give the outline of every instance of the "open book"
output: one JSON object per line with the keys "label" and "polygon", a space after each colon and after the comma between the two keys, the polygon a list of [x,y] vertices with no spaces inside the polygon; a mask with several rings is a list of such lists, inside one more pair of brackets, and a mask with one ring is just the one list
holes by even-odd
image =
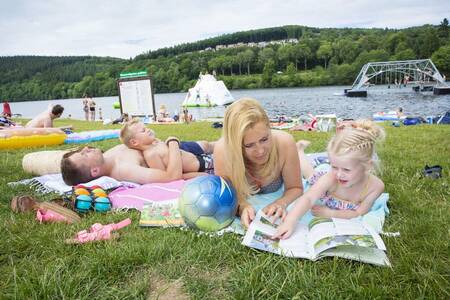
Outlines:
{"label": "open book", "polygon": [[178,209],[178,199],[172,199],[168,200],[160,201],[155,201],[148,204],[145,204],[141,212],[141,217],[139,223],[140,226],[181,226],[185,224],[183,219]]}
{"label": "open book", "polygon": [[298,223],[294,232],[287,240],[273,240],[271,237],[276,233],[277,224],[272,224],[267,217],[262,211],[258,211],[256,216],[244,237],[243,244],[247,246],[285,256],[303,258],[315,260],[328,256],[336,256],[360,261],[377,265],[390,266],[390,263],[385,253],[386,248],[381,238],[370,226],[361,221],[333,218],[313,218],[308,225]]}

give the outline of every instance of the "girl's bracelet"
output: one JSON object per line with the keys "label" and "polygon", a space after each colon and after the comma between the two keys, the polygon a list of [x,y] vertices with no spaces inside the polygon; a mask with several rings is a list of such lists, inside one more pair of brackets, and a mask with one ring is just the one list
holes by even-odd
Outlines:
{"label": "girl's bracelet", "polygon": [[169,146],[169,143],[173,141],[177,142],[179,147],[180,145],[180,144],[179,140],[175,138],[170,138],[172,139],[168,139],[166,142],[166,145]]}

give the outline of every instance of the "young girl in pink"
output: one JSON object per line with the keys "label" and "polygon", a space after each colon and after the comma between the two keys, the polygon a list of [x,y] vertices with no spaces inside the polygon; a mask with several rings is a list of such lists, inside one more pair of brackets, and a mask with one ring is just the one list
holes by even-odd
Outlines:
{"label": "young girl in pink", "polygon": [[384,138],[384,132],[382,128],[369,120],[360,120],[349,124],[340,130],[330,141],[327,148],[329,160],[329,165],[325,164],[320,165],[314,169],[302,149],[309,144],[305,141],[299,141],[298,146],[302,174],[310,187],[301,197],[297,199],[293,208],[280,225],[274,238],[287,239],[292,233],[299,219],[311,208],[314,215],[322,217],[351,218],[366,214],[384,190],[384,183],[372,173],[378,162],[375,147],[376,143]]}

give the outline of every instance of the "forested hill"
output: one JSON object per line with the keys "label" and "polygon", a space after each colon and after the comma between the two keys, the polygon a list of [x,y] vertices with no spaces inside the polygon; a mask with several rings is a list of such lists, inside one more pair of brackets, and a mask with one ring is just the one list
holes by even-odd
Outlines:
{"label": "forested hill", "polygon": [[108,58],[85,56],[69,56],[63,57],[41,56],[14,56],[10,57],[0,57],[0,99],[21,100],[66,98],[80,95],[86,92],[95,92],[86,88],[84,85],[79,84],[84,80],[91,81],[96,77],[101,77],[108,79],[101,85],[109,85],[101,89],[105,94],[109,94],[111,90],[115,88],[115,79],[118,73],[126,66],[126,60],[115,58]]}
{"label": "forested hill", "polygon": [[321,29],[295,25],[287,25],[287,26],[268,28],[245,31],[228,34],[191,43],[186,43],[171,47],[162,48],[154,51],[150,51],[144,54],[138,55],[136,59],[147,58],[156,58],[159,56],[175,55],[187,52],[198,51],[210,48],[215,48],[219,45],[229,45],[241,43],[255,43],[289,39],[300,38],[304,35],[313,35],[323,33],[330,30],[328,29]]}
{"label": "forested hill", "polygon": [[193,85],[200,72],[216,73],[230,89],[245,88],[308,86],[340,84],[344,85],[351,84],[363,64],[372,61],[401,60],[431,58],[440,71],[450,77],[450,44],[448,19],[444,19],[439,25],[427,25],[398,30],[389,29],[319,28],[292,25],[233,33],[199,41],[160,49],[137,55],[133,60],[85,56],[81,57],[63,57],[21,56],[0,57],[0,100],[16,101],[83,97],[84,93],[95,97],[117,95],[116,81],[120,72],[147,70],[152,77],[156,93],[184,91]]}

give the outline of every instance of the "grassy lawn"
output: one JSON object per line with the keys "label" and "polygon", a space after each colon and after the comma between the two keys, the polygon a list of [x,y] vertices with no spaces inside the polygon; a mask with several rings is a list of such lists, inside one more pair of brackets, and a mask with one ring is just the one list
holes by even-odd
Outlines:
{"label": "grassy lawn", "polygon": [[[314,262],[307,260],[286,258],[255,250],[241,245],[241,236],[229,234],[219,237],[198,236],[194,230],[143,228],[138,227],[139,212],[92,213],[83,218],[81,223],[75,225],[53,224],[40,225],[34,218],[34,214],[13,214],[8,205],[14,195],[35,193],[25,186],[9,187],[6,183],[32,177],[22,170],[21,162],[24,155],[34,151],[71,148],[67,145],[44,148],[24,149],[0,152],[0,233],[0,299],[138,299],[142,298],[181,299],[310,299],[322,298],[335,299],[393,298],[414,299],[450,299],[449,273],[450,169],[450,125],[424,125],[395,128],[386,123],[387,139],[379,153],[383,166],[382,178],[390,195],[389,207],[391,212],[385,223],[385,231],[400,232],[400,237],[383,237],[393,268],[384,268],[337,258],[327,258]],[[66,245],[63,241],[96,222],[104,223],[117,222],[129,216],[134,223],[120,231],[121,236],[118,240],[78,245]],[[187,125],[157,125],[153,127],[161,139],[173,134],[184,140],[216,140],[220,135],[220,129],[211,128],[210,123],[198,122]],[[312,140],[309,152],[323,151],[330,134],[294,132],[295,138]],[[120,127],[72,120],[57,120],[56,126],[73,124],[77,131]],[[443,168],[443,178],[436,180],[421,177],[421,171],[426,164],[431,165],[440,164]],[[117,139],[92,144],[105,150],[118,143]],[[56,196],[33,194],[43,200]]]}

